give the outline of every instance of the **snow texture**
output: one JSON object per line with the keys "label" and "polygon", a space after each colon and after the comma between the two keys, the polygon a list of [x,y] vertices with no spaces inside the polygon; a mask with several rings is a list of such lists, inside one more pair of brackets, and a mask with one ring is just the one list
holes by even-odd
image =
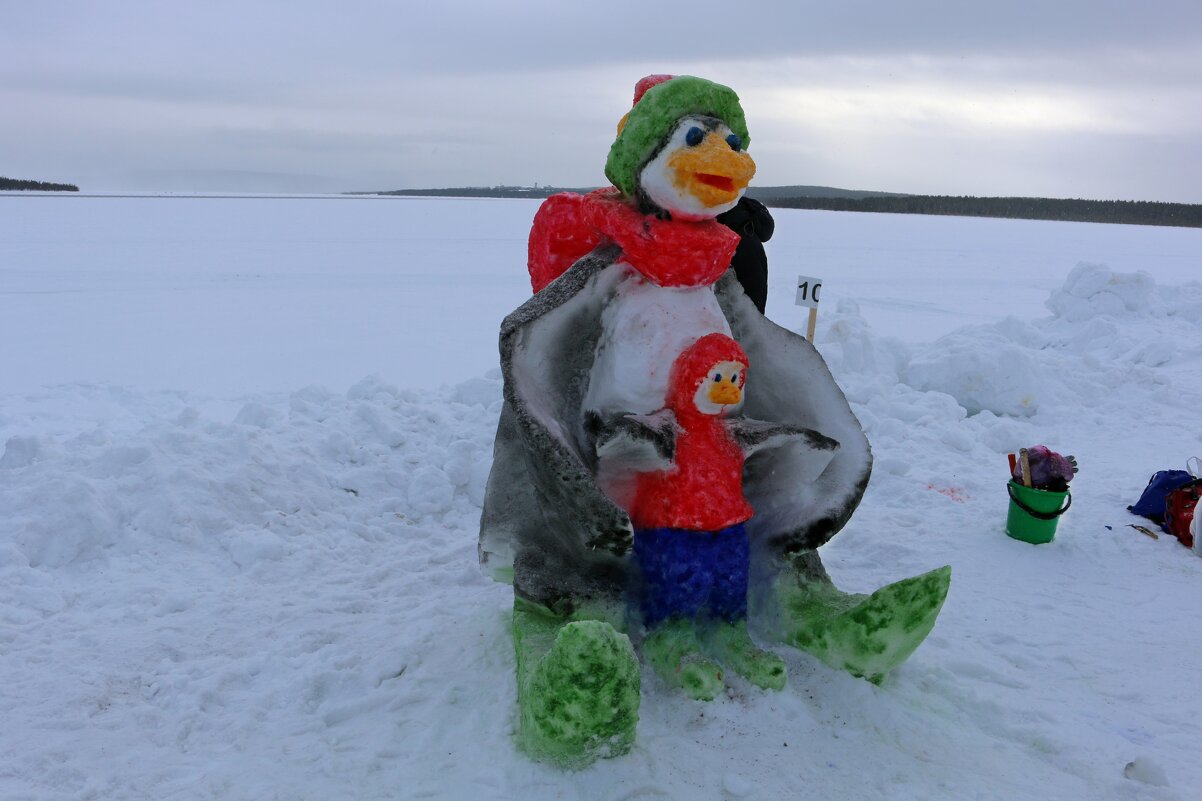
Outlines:
{"label": "snow texture", "polygon": [[[805,447],[764,450],[746,464],[744,493],[757,513],[747,526],[757,552],[755,571],[769,575],[785,555],[824,544],[848,520],[867,484],[872,459],[863,431],[819,355],[805,339],[766,320],[743,294],[731,271],[702,296],[663,294],[638,285],[624,298],[620,289],[634,281],[613,247],[600,247],[504,319],[500,345],[506,395],[481,522],[480,553],[483,570],[497,578],[512,578],[517,596],[566,613],[587,602],[620,603],[632,575],[628,556],[633,530],[628,514],[598,487],[596,445],[588,422],[599,413],[587,405],[598,353],[606,355],[611,369],[600,377],[621,379],[621,353],[653,355],[662,340],[662,319],[638,317],[637,332],[628,336],[603,324],[609,310],[685,310],[714,300],[763,379],[743,409],[749,418],[814,430],[841,444],[817,480],[802,481],[813,473],[812,449]],[[641,398],[651,408],[622,410],[636,413],[658,411],[664,401]],[[663,365],[665,376],[679,349]],[[618,392],[606,387],[600,397]]]}
{"label": "snow texture", "polygon": [[[852,522],[820,552],[838,586],[859,593],[949,562],[957,576],[934,632],[879,688],[784,647],[790,682],[777,694],[740,684],[709,705],[686,701],[645,669],[637,741],[631,753],[570,775],[530,761],[514,747],[517,713],[510,589],[478,574],[476,528],[502,399],[496,352],[497,321],[528,296],[525,243],[536,201],[0,197],[0,585],[0,799],[683,799],[880,798],[1192,801],[1202,783],[1202,696],[1196,688],[1202,560],[1168,536],[1154,540],[1126,526],[1143,521],[1125,512],[1156,469],[1177,468],[1202,451],[1197,414],[1202,402],[1202,233],[1185,229],[780,210],[771,252],[770,318],[798,327],[791,264],[825,277],[817,346],[868,432],[876,458],[872,481]],[[1076,456],[1082,468],[1054,542],[1036,547],[1005,536],[1007,453],[1036,442]],[[1008,414],[957,399],[965,382],[996,380],[1000,363],[948,363],[919,383],[911,368],[954,346],[987,348],[1002,341],[1041,376],[1035,408]],[[1086,274],[1134,287],[1150,276],[1145,304],[1113,303],[1079,281]]]}
{"label": "snow texture", "polygon": [[668,390],[670,368],[677,356],[687,347],[706,334],[717,332],[729,335],[730,329],[710,287],[660,287],[644,279],[626,265],[620,263],[612,268],[625,274],[601,316],[602,329],[598,343],[596,359],[590,375],[584,408],[605,417],[620,413],[650,414],[663,409]]}

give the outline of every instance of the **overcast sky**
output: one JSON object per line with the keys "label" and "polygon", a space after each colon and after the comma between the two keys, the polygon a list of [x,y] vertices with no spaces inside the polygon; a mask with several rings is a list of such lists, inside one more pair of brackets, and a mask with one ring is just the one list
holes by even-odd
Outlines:
{"label": "overcast sky", "polygon": [[635,80],[650,72],[693,74],[730,85],[743,99],[760,185],[807,184],[920,193],[1110,198],[1202,202],[1202,1],[1026,0],[697,2],[530,2],[245,0],[73,2],[0,0],[0,176],[74,182],[86,190],[330,191],[501,184],[599,185],[616,122],[629,108]]}

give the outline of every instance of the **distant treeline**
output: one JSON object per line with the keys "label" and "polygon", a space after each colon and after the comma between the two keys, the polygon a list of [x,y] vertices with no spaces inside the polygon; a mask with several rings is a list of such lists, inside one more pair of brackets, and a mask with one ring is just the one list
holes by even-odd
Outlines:
{"label": "distant treeline", "polygon": [[795,197],[765,200],[766,205],[788,208],[870,212],[991,217],[1045,220],[1195,227],[1202,227],[1202,205],[1141,201],[1111,201],[1014,197],[988,197],[903,195],[853,198]]}
{"label": "distant treeline", "polygon": [[347,194],[366,194],[392,196],[425,197],[446,197],[469,198],[475,197],[498,198],[546,198],[561,192],[574,192],[582,194],[592,191],[593,188],[531,187],[497,186],[495,187],[474,187],[419,189],[407,189],[373,192],[355,192]]}
{"label": "distant treeline", "polygon": [[[899,194],[798,185],[773,187],[752,187],[747,193],[772,207],[825,210],[985,217],[1193,227],[1202,227],[1202,205],[1141,201],[1111,201],[1017,197],[937,196]],[[588,193],[592,188],[496,186],[431,189],[409,189],[378,192],[351,193],[403,196],[509,198],[545,198],[560,192]]]}
{"label": "distant treeline", "polygon": [[[432,197],[543,198],[562,192],[588,193],[600,187],[561,187],[547,186],[537,187],[503,186],[420,189],[408,189],[374,192],[356,192],[347,194],[373,194],[393,196]],[[891,193],[841,189],[829,187],[793,185],[789,186],[751,187],[748,191],[749,195],[769,205],[774,205],[778,199],[785,198],[790,199],[804,197],[845,198],[857,198],[873,196],[902,196]]]}
{"label": "distant treeline", "polygon": [[22,180],[0,177],[0,190],[7,191],[17,190],[38,191],[52,191],[79,192],[78,186],[71,184],[52,183],[28,180]]}

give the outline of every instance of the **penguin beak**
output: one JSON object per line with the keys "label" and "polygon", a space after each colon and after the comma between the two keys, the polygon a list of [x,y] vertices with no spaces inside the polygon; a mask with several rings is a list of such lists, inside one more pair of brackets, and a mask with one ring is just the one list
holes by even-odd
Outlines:
{"label": "penguin beak", "polygon": [[718,405],[736,405],[740,403],[742,398],[742,389],[735,383],[728,381],[721,381],[713,384],[710,389],[708,395],[711,402]]}
{"label": "penguin beak", "polygon": [[676,183],[709,208],[733,202],[748,185],[755,173],[755,163],[746,152],[733,150],[717,132],[709,132],[699,145],[678,151],[669,158],[668,165],[675,173]]}

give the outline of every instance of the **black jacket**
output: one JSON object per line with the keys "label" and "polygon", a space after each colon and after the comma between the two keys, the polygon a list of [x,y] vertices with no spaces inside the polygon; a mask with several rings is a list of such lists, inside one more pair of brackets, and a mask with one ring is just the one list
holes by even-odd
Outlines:
{"label": "black jacket", "polygon": [[764,313],[767,295],[767,258],[762,243],[770,239],[774,231],[774,221],[768,210],[761,202],[744,196],[734,208],[718,216],[717,220],[740,235],[741,239],[734,254],[731,264],[744,291],[760,312]]}

